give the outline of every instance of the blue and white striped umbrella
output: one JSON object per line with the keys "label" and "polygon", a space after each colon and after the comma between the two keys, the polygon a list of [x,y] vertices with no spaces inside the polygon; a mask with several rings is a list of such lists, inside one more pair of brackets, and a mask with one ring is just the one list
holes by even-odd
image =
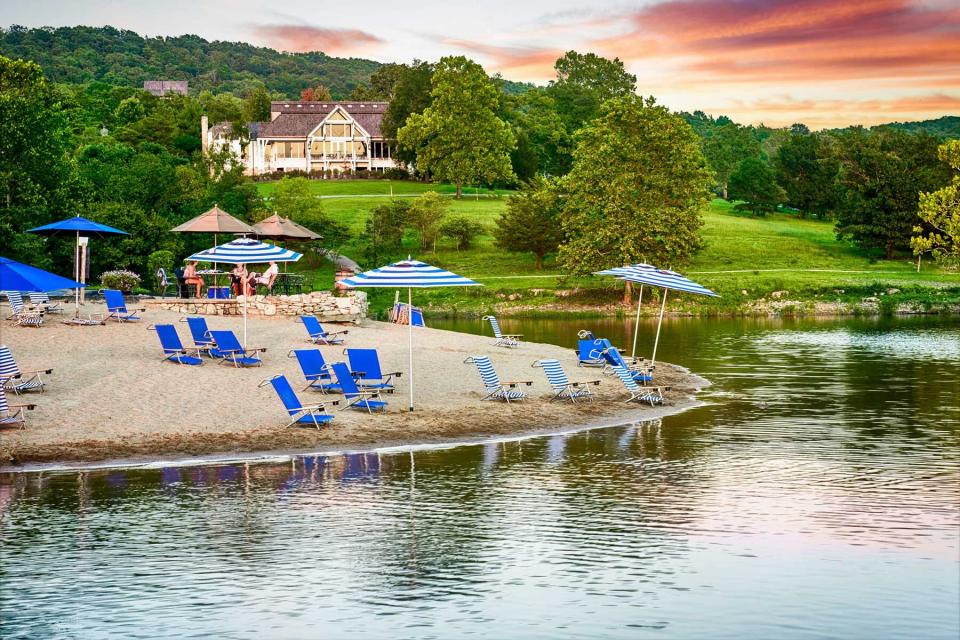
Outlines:
{"label": "blue and white striped umbrella", "polygon": [[660,269],[645,263],[640,263],[622,267],[618,267],[596,272],[595,275],[601,275],[612,276],[622,280],[641,285],[636,317],[632,356],[635,356],[639,325],[640,305],[642,301],[643,285],[659,287],[664,289],[651,362],[655,363],[657,350],[668,290],[673,290],[715,297],[719,296],[709,289],[673,271]]}
{"label": "blue and white striped umbrella", "polygon": [[408,258],[407,260],[394,263],[358,274],[349,278],[339,281],[342,285],[352,288],[408,288],[408,337],[410,377],[409,382],[409,410],[413,411],[413,359],[412,288],[450,287],[459,286],[484,286],[477,282],[431,265]]}
{"label": "blue and white striped umbrella", "polygon": [[294,262],[300,260],[303,254],[281,247],[248,238],[238,238],[231,241],[194,254],[185,259],[185,261],[194,261],[236,264],[247,264],[275,262]]}

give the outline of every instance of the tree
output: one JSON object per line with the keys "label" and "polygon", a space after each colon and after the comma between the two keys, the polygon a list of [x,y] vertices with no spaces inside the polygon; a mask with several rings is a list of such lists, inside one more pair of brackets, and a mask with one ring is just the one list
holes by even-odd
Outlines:
{"label": "tree", "polygon": [[544,256],[557,250],[563,238],[561,226],[561,200],[556,181],[535,177],[507,200],[506,210],[501,214],[493,231],[497,246],[508,251],[534,253],[536,269],[542,270]]}
{"label": "tree", "polygon": [[[800,217],[804,217],[808,213],[824,218],[832,211],[835,201],[838,164],[829,152],[829,148],[822,140],[822,135],[806,133],[793,133],[780,147],[774,157],[774,164],[778,182],[786,193],[786,201],[800,211]],[[803,125],[793,125],[796,128]]]}
{"label": "tree", "polygon": [[365,231],[362,237],[364,243],[363,254],[370,266],[378,266],[390,259],[397,257],[401,251],[408,204],[399,200],[395,200],[389,203],[378,205],[371,213],[365,224]]}
{"label": "tree", "polygon": [[421,249],[426,249],[435,244],[441,223],[445,214],[448,203],[440,194],[432,191],[423,194],[414,200],[407,210],[407,222],[416,229],[420,237]]}
{"label": "tree", "polygon": [[439,232],[441,236],[454,240],[457,250],[464,250],[470,248],[473,240],[476,236],[483,232],[483,226],[475,222],[464,216],[458,216],[445,221],[440,227]]}
{"label": "tree", "polygon": [[960,140],[951,140],[940,146],[938,150],[939,158],[951,167],[954,174],[951,184],[933,192],[921,192],[919,198],[919,218],[923,222],[912,229],[916,235],[911,239],[911,246],[917,256],[930,251],[938,262],[955,266],[960,265]]}
{"label": "tree", "polygon": [[331,94],[328,88],[322,84],[319,84],[315,87],[308,87],[301,92],[300,99],[306,101],[332,101],[333,99]]}
{"label": "tree", "polygon": [[[519,149],[522,140],[538,172],[545,175],[562,175],[569,171],[571,159],[572,140],[561,117],[557,111],[556,101],[544,90],[533,89],[516,98],[516,105],[511,117]],[[520,171],[515,170],[518,162],[514,161],[515,171],[522,179]]]}
{"label": "tree", "polygon": [[892,259],[895,250],[907,248],[917,221],[918,193],[935,191],[950,181],[950,170],[937,159],[938,139],[925,132],[912,133],[889,127],[875,128],[869,131],[858,126],[837,135],[835,151],[840,165],[836,231],[839,238],[851,240],[863,249],[882,248],[887,259]]}
{"label": "tree", "polygon": [[266,88],[262,86],[258,86],[247,96],[243,102],[242,111],[242,117],[245,122],[266,122],[271,120],[271,98],[269,93]]}
{"label": "tree", "polygon": [[[391,83],[391,98],[382,122],[381,128],[385,137],[389,139],[397,139],[397,133],[406,123],[409,116],[414,113],[421,113],[431,104],[431,81],[434,70],[434,64],[416,60],[410,65],[400,65],[393,70],[396,76]],[[411,154],[405,157],[398,157],[405,162],[412,162],[415,158],[415,154]]]}
{"label": "tree", "polygon": [[743,160],[749,157],[759,157],[761,153],[760,145],[749,129],[728,121],[711,130],[703,142],[703,154],[714,173],[723,198],[728,199],[728,184],[731,173],[738,167]]}
{"label": "tree", "polygon": [[463,183],[508,181],[514,178],[510,160],[510,151],[515,147],[515,140],[509,126],[497,114],[499,97],[497,88],[489,79],[481,66],[461,56],[442,58],[432,78],[431,105],[420,114],[411,114],[397,135],[398,145],[415,150],[417,169],[456,184],[456,198],[461,198]]}
{"label": "tree", "polygon": [[611,60],[592,53],[582,54],[575,51],[569,51],[555,61],[556,80],[552,81],[547,90],[548,95],[555,101],[559,115],[564,122],[569,133],[576,131],[587,122],[597,116],[603,103],[611,99],[630,96],[636,92],[636,77],[626,72],[623,62],[618,58]]}
{"label": "tree", "polygon": [[565,195],[561,221],[566,240],[559,248],[558,260],[569,271],[580,274],[641,261],[672,267],[687,261],[702,244],[699,231],[702,225],[701,210],[707,204],[711,179],[696,133],[681,117],[656,104],[653,98],[630,97],[611,100],[605,105],[602,115],[579,132],[572,171],[560,181]]}
{"label": "tree", "polygon": [[763,215],[776,209],[777,205],[781,204],[786,196],[785,191],[777,184],[775,172],[765,161],[755,157],[748,157],[742,161],[736,170],[729,178],[729,194],[732,199],[742,200],[744,202],[735,206],[739,210],[749,210],[754,215],[758,214]]}

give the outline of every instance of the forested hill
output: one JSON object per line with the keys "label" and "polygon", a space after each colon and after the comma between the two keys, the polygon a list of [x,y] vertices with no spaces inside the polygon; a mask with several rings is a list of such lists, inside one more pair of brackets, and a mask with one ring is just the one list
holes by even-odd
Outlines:
{"label": "forested hill", "polygon": [[906,130],[912,132],[923,130],[936,136],[946,138],[960,138],[960,116],[944,116],[939,118],[930,120],[911,122],[895,122],[888,125],[892,127]]}
{"label": "forested hill", "polygon": [[381,64],[372,60],[331,57],[319,52],[290,54],[237,42],[211,42],[194,35],[145,38],[132,31],[106,27],[28,28],[14,26],[0,30],[0,55],[34,61],[41,65],[47,78],[53,82],[79,84],[98,81],[113,85],[141,87],[145,80],[188,80],[192,91],[206,89],[243,95],[262,82],[270,91],[280,92],[291,98],[298,96],[303,89],[321,84],[329,88],[335,98],[345,97],[359,84],[364,84]]}

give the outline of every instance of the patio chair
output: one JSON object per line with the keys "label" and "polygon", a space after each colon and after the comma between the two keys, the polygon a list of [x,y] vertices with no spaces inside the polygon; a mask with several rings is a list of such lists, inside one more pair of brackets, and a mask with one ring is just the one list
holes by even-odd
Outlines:
{"label": "patio chair", "polygon": [[58,301],[52,302],[47,292],[29,292],[29,298],[31,302],[36,308],[40,309],[46,313],[62,313],[65,311],[62,303]]}
{"label": "patio chair", "polygon": [[364,390],[378,390],[393,394],[394,388],[391,379],[401,377],[402,371],[383,374],[376,349],[368,349],[348,348],[343,352],[348,358],[350,370],[359,387]]}
{"label": "patio chair", "polygon": [[503,400],[509,403],[514,400],[523,400],[528,395],[517,387],[521,385],[531,386],[533,381],[501,381],[487,356],[475,355],[467,358],[464,362],[468,364],[475,364],[477,368],[487,395],[480,400]]}
{"label": "patio chair", "polygon": [[308,384],[303,390],[311,389],[320,391],[324,393],[342,393],[343,389],[333,378],[330,367],[326,363],[320,349],[297,349],[289,352],[287,357],[295,357]]}
{"label": "patio chair", "polygon": [[0,386],[18,395],[22,393],[33,391],[44,391],[45,384],[41,375],[52,375],[52,369],[21,371],[13,358],[11,350],[5,345],[0,345]]}
{"label": "patio chair", "polygon": [[[313,427],[319,430],[321,425],[327,424],[334,419],[333,415],[325,414],[325,404],[303,405],[297,396],[286,377],[282,375],[276,375],[260,383],[257,387],[262,387],[268,384],[272,386],[280,399],[291,420],[285,427],[298,426]],[[334,405],[340,404],[338,400],[330,402]]]}
{"label": "patio chair", "polygon": [[16,426],[21,429],[25,428],[26,418],[25,411],[34,409],[37,406],[33,404],[17,405],[9,405],[4,388],[0,384],[0,427]]}
{"label": "patio chair", "polygon": [[101,292],[104,298],[106,305],[108,314],[107,319],[113,319],[120,323],[127,322],[134,322],[142,319],[135,313],[147,311],[144,307],[129,309],[126,305],[123,293],[118,290],[103,289]]}
{"label": "patio chair", "polygon": [[7,318],[15,321],[18,326],[24,326],[41,327],[44,321],[44,310],[32,307],[28,307],[24,302],[21,293],[16,291],[4,291],[10,305],[12,315]]}
{"label": "patio chair", "polygon": [[309,336],[309,341],[315,344],[334,345],[338,345],[343,344],[344,340],[339,336],[348,334],[348,330],[329,332],[325,331],[316,317],[311,315],[302,315],[297,318],[305,327]]}
{"label": "patio chair", "polygon": [[578,366],[585,367],[605,367],[606,361],[603,356],[603,350],[611,346],[609,340],[605,339],[597,339],[590,331],[584,330],[578,331],[578,346],[576,351],[578,359]]}
{"label": "patio chair", "polygon": [[498,320],[495,316],[492,315],[488,316],[483,316],[482,320],[488,320],[493,330],[496,341],[493,346],[501,346],[511,348],[519,346],[520,342],[519,338],[521,338],[523,334],[503,334],[501,331]]}
{"label": "patio chair", "polygon": [[343,408],[366,409],[369,414],[375,411],[385,411],[387,407],[387,402],[380,399],[380,390],[369,391],[361,390],[356,383],[345,362],[338,362],[330,366],[343,392],[346,404]]}
{"label": "patio chair", "polygon": [[628,363],[616,347],[609,346],[602,353],[606,363],[604,370],[605,375],[615,375],[617,367],[622,367],[630,372],[635,382],[646,384],[652,382],[653,378],[653,368],[641,365],[642,359],[635,359],[632,363]]}
{"label": "patio chair", "polygon": [[215,345],[205,318],[201,317],[187,317],[180,320],[187,322],[195,348],[204,353],[212,357],[216,357],[213,352]]}
{"label": "patio chair", "polygon": [[262,366],[262,361],[256,354],[265,352],[267,348],[244,348],[234,333],[228,330],[211,331],[210,334],[216,346],[210,350],[211,354],[222,359],[222,363],[232,363],[236,368]]}
{"label": "patio chair", "polygon": [[182,344],[175,326],[172,324],[159,324],[147,328],[153,328],[159,337],[164,355],[164,359],[178,364],[195,366],[202,365],[203,361],[200,356],[200,350],[196,348],[190,349],[186,349]]}
{"label": "patio chair", "polygon": [[630,396],[625,402],[648,402],[652,407],[656,404],[663,404],[663,390],[670,387],[642,387],[638,385],[633,376],[631,371],[620,365],[614,368],[615,373],[624,385]]}
{"label": "patio chair", "polygon": [[597,386],[602,381],[598,380],[571,382],[557,359],[542,359],[534,362],[531,366],[542,368],[547,378],[548,384],[552,387],[554,394],[550,401],[568,399],[574,404],[578,398],[593,400],[593,394],[587,387],[591,385]]}

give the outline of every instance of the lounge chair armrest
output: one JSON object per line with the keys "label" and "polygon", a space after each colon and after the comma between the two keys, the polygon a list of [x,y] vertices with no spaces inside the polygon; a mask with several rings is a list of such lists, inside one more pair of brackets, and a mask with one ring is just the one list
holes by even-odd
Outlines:
{"label": "lounge chair armrest", "polygon": [[368,372],[355,370],[351,372],[352,377],[361,379],[366,377],[367,373]]}
{"label": "lounge chair armrest", "polygon": [[384,377],[398,377],[396,378],[402,377],[403,372],[399,371],[394,372],[386,373],[385,372]]}
{"label": "lounge chair armrest", "polygon": [[349,396],[367,396],[376,397],[381,395],[379,390],[375,391],[359,391],[355,393],[350,393]]}
{"label": "lounge chair armrest", "polygon": [[35,409],[37,405],[35,404],[11,404],[7,406],[11,409],[18,409],[23,408],[31,411]]}
{"label": "lounge chair armrest", "polygon": [[579,381],[569,383],[574,387],[586,386],[591,385],[599,385],[602,381],[598,379],[599,380]]}
{"label": "lounge chair armrest", "polygon": [[514,387],[520,385],[532,386],[533,381],[503,381],[502,384],[506,386]]}
{"label": "lounge chair armrest", "polygon": [[341,330],[339,331],[326,331],[324,335],[329,336],[344,335],[349,333],[349,330]]}
{"label": "lounge chair armrest", "polygon": [[266,352],[268,348],[262,347],[247,347],[244,351],[251,352]]}
{"label": "lounge chair armrest", "polygon": [[303,411],[314,411],[325,410],[327,405],[331,405],[335,406],[340,404],[340,400],[334,400],[327,403],[320,404],[304,405],[299,408]]}
{"label": "lounge chair armrest", "polygon": [[524,334],[509,334],[501,333],[501,335],[505,338],[519,338],[523,337]]}

